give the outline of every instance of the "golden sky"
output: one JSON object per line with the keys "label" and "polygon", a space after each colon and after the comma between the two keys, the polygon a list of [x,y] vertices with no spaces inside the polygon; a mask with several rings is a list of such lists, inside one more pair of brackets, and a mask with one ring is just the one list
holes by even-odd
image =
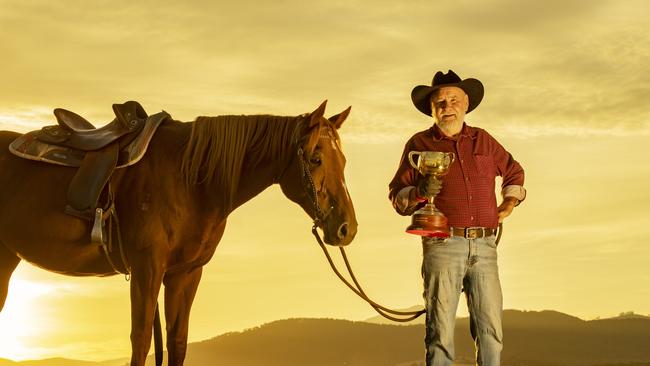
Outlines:
{"label": "golden sky", "polygon": [[[645,149],[650,133],[650,27],[650,3],[644,0],[440,1],[335,0],[223,1],[86,1],[0,0],[0,129],[25,131],[55,122],[50,110],[62,106],[98,122],[112,120],[111,103],[138,99],[151,115],[163,109],[177,119],[190,121],[198,115],[270,113],[289,116],[312,111],[326,98],[330,115],[352,105],[352,114],[340,132],[348,162],[346,176],[359,221],[359,234],[347,251],[369,295],[391,307],[407,307],[421,303],[420,240],[402,232],[410,220],[394,213],[387,198],[387,188],[407,137],[433,123],[411,106],[410,91],[416,84],[428,84],[436,70],[452,69],[462,76],[479,78],[486,87],[485,100],[466,122],[486,129],[496,136],[525,168],[528,198],[507,221],[499,253],[505,308],[532,310],[553,309],[584,318],[612,316],[627,310],[650,315],[650,247],[645,239],[650,216],[650,153]],[[194,341],[288,317],[328,317],[358,320],[373,316],[372,310],[336,280],[310,233],[311,221],[274,186],[235,212],[214,258],[206,267],[192,313],[189,340]],[[60,356],[96,360],[129,355],[128,283],[122,277],[78,279],[51,274],[23,263],[14,274],[6,307],[0,315],[0,358],[24,359]],[[259,231],[248,228],[251,217],[259,217]],[[458,315],[467,314],[462,301]]]}

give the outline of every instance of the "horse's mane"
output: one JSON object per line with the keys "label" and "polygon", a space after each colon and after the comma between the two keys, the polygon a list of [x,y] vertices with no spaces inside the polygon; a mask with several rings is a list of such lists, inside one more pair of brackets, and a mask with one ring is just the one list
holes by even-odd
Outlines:
{"label": "horse's mane", "polygon": [[231,212],[234,198],[237,191],[244,162],[251,168],[257,166],[264,159],[287,164],[290,152],[289,148],[296,139],[297,127],[300,117],[286,117],[267,115],[229,115],[212,117],[198,117],[192,125],[191,133],[182,158],[181,171],[188,186],[200,184],[207,184],[221,194],[225,212]]}

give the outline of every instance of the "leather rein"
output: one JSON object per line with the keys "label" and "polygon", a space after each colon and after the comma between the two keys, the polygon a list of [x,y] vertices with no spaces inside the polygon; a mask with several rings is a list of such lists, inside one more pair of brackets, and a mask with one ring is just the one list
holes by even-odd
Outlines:
{"label": "leather rein", "polygon": [[[325,213],[318,200],[317,191],[309,166],[308,162],[304,155],[303,147],[299,147],[298,152],[304,188],[311,201],[314,208],[314,219],[311,231],[326,257],[329,264],[333,271],[344,284],[357,295],[365,301],[380,315],[387,319],[397,322],[408,322],[417,318],[426,312],[424,308],[416,311],[399,311],[388,308],[381,305],[369,298],[356,278],[345,251],[344,247],[339,247],[340,252],[345,264],[348,273],[353,283],[346,279],[340,272],[333,261],[327,248],[320,236],[317,229],[319,224],[323,222],[332,209]],[[502,230],[502,225],[500,222],[496,242],[497,246],[501,238]]]}
{"label": "leather rein", "polygon": [[398,322],[407,322],[415,319],[424,313],[424,309],[416,311],[398,311],[387,308],[375,302],[368,297],[356,278],[343,247],[339,247],[340,252],[345,264],[349,275],[352,280],[353,284],[344,277],[337,268],[332,259],[328,251],[317,230],[319,224],[323,222],[332,209],[331,207],[327,213],[322,209],[318,199],[317,192],[309,166],[302,147],[298,147],[298,154],[304,187],[309,197],[314,208],[314,219],[312,229],[312,233],[323,251],[332,269],[339,279],[351,290],[357,295],[364,300],[382,316],[390,320]]}

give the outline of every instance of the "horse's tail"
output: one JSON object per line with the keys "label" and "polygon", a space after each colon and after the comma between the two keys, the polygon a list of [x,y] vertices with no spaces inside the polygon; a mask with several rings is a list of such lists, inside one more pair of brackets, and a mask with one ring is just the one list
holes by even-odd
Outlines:
{"label": "horse's tail", "polygon": [[14,271],[19,263],[21,259],[12,251],[8,248],[0,241],[0,311],[3,309],[6,299],[8,292],[9,282],[12,275]]}

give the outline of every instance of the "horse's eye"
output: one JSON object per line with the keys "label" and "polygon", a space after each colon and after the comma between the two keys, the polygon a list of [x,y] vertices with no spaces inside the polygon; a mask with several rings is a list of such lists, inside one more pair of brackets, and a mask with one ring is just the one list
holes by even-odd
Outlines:
{"label": "horse's eye", "polygon": [[321,161],[320,156],[315,154],[310,157],[310,163],[313,165],[317,166],[321,165]]}

